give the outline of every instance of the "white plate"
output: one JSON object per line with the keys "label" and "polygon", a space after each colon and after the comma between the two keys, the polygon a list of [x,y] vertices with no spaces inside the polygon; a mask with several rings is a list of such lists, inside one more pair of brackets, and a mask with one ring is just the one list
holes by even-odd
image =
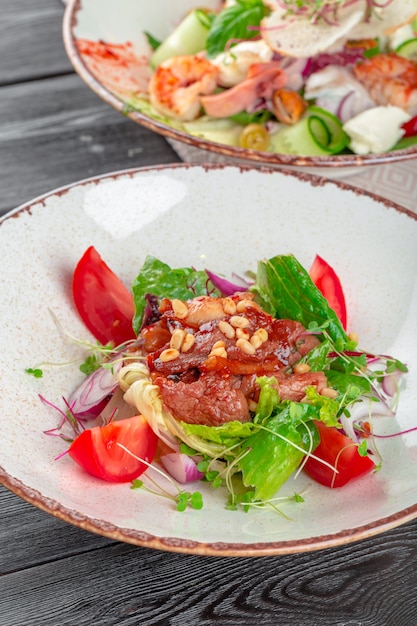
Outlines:
{"label": "white plate", "polygon": [[[184,160],[197,160],[202,150],[209,151],[213,161],[230,163],[231,157],[237,162],[295,167],[325,176],[338,177],[349,176],[361,171],[362,166],[395,162],[417,157],[417,145],[401,150],[361,156],[353,154],[315,157],[305,157],[296,155],[272,153],[244,149],[190,135],[160,116],[131,110],[126,104],[131,100],[133,92],[140,95],[146,92],[150,74],[149,63],[150,49],[144,33],[148,32],[158,39],[163,40],[190,9],[203,6],[200,0],[183,0],[176,2],[169,0],[100,0],[68,0],[63,26],[64,43],[69,58],[75,70],[85,82],[100,98],[135,122],[169,138]],[[91,45],[83,51],[79,44],[85,40],[98,43],[115,44],[117,56],[98,56],[91,53]],[[215,9],[221,5],[220,0],[206,0],[202,3],[206,8]],[[130,46],[127,53],[126,43]]]}
{"label": "white plate", "polygon": [[[89,337],[72,304],[70,286],[72,270],[86,248],[92,244],[123,280],[130,284],[147,254],[154,254],[173,266],[192,265],[226,273],[254,269],[259,258],[292,252],[308,267],[317,252],[336,268],[344,285],[350,317],[350,327],[361,337],[361,346],[372,351],[393,354],[409,364],[410,370],[397,417],[379,427],[393,431],[416,427],[417,391],[417,246],[417,219],[411,212],[340,183],[287,172],[228,167],[180,165],[122,172],[82,182],[42,197],[4,217],[0,223],[1,363],[0,411],[2,430],[0,441],[1,477],[5,485],[37,506],[80,527],[135,544],[190,553],[228,555],[260,555],[290,553],[328,547],[372,535],[417,517],[417,433],[381,441],[384,462],[381,471],[336,491],[319,486],[303,476],[286,484],[281,493],[290,495],[307,487],[304,503],[282,504],[282,510],[290,520],[266,509],[247,513],[226,511],[222,494],[199,485],[204,494],[205,509],[177,513],[166,500],[120,485],[107,484],[86,475],[67,457],[54,460],[66,447],[62,440],[42,434],[57,423],[57,414],[39,401],[38,393],[58,404],[82,378],[74,358],[83,359],[83,350],[60,335],[48,309],[52,310],[66,331],[79,338]],[[44,377],[36,380],[23,370],[46,362],[65,365],[42,365]]]}

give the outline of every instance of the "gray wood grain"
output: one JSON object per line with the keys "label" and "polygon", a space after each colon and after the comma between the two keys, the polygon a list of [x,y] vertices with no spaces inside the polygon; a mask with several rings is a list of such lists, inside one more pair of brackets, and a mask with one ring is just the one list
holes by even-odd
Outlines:
{"label": "gray wood grain", "polygon": [[[415,626],[417,611],[415,560],[417,556],[415,536],[416,524],[409,524],[386,533],[376,540],[371,539],[334,549],[303,555],[235,559],[173,554],[139,548],[119,543],[102,546],[96,550],[80,545],[78,553],[17,571],[0,578],[0,614],[4,624],[11,626],[101,626],[166,625],[175,626],[199,624],[205,626],[212,624],[240,626],[248,624],[302,626]],[[32,537],[34,542],[40,541],[40,537]]]}
{"label": "gray wood grain", "polygon": [[0,486],[0,576],[45,563],[114,543],[112,540],[89,533],[68,524],[36,508]]}
{"label": "gray wood grain", "polygon": [[61,26],[64,7],[60,0],[14,0],[10,3],[3,0],[1,4],[0,19],[0,85],[26,81],[71,71],[71,65],[66,55],[62,41]]}
{"label": "gray wood grain", "polygon": [[90,91],[75,74],[14,85],[1,88],[0,101],[0,214],[39,195],[83,178],[125,168],[179,161],[178,157],[162,136],[157,135],[133,122],[111,108]]}

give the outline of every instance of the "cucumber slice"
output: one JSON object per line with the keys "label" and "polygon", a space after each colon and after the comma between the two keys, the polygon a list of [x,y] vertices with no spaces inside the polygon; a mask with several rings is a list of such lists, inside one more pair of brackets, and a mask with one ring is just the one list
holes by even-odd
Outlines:
{"label": "cucumber slice", "polygon": [[193,55],[205,48],[209,27],[210,21],[202,19],[207,15],[200,9],[196,9],[187,14],[185,18],[181,21],[172,33],[165,39],[151,56],[150,61],[151,67],[155,68],[166,60],[172,57],[184,55]]}
{"label": "cucumber slice", "polygon": [[329,134],[325,125],[321,119],[316,117],[305,117],[296,124],[286,127],[271,135],[270,144],[270,150],[277,153],[290,154],[306,156],[321,156],[328,155],[329,151],[321,146],[329,140]]}
{"label": "cucumber slice", "polygon": [[406,41],[399,45],[395,50],[396,53],[401,56],[411,60],[417,62],[417,38],[413,38]]}
{"label": "cucumber slice", "polygon": [[307,119],[308,130],[313,141],[319,148],[323,150],[328,151],[328,147],[331,140],[331,135],[328,128],[321,118],[313,115],[310,115]]}
{"label": "cucumber slice", "polygon": [[337,117],[328,111],[312,104],[306,111],[306,115],[310,116],[312,115],[321,119],[326,126],[330,135],[329,141],[326,147],[329,153],[336,154],[342,151],[348,144],[349,138],[343,129],[342,124],[338,117]]}
{"label": "cucumber slice", "polygon": [[183,123],[183,127],[185,131],[192,135],[214,142],[232,146],[239,146],[239,138],[242,128],[239,124],[235,123],[229,119],[224,118],[218,119],[206,117],[202,117],[190,122]]}
{"label": "cucumber slice", "polygon": [[271,143],[270,148],[272,152],[292,154],[303,156],[322,156],[340,153],[348,145],[348,136],[343,130],[340,120],[335,116],[319,107],[311,106],[307,111],[304,117],[297,123],[291,126],[287,126],[271,136]]}

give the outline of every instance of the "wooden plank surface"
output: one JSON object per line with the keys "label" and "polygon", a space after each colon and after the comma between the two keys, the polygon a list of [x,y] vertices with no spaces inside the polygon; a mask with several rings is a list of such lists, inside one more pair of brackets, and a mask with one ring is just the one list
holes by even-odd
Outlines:
{"label": "wooden plank surface", "polygon": [[30,568],[55,560],[81,553],[114,543],[112,540],[89,533],[70,525],[39,510],[16,496],[4,488],[0,486],[0,509],[1,513],[0,532],[0,577],[21,569]]}
{"label": "wooden plank surface", "polygon": [[18,530],[11,529],[13,518],[19,520],[19,553],[28,552],[27,565],[9,569],[10,573],[0,578],[0,623],[9,626],[67,626],[200,625],[242,626],[251,624],[288,626],[416,626],[417,597],[414,591],[417,581],[415,564],[417,556],[416,524],[409,524],[385,533],[377,539],[369,539],[348,546],[307,554],[270,557],[233,559],[165,553],[112,542],[78,530],[31,507],[3,491],[0,502],[16,500],[11,507],[7,525],[2,523],[2,561],[14,559]]}
{"label": "wooden plank surface", "polygon": [[62,41],[61,26],[64,6],[61,0],[15,0],[11,2],[1,1],[0,21],[0,86],[50,76],[66,73],[72,71],[71,65],[66,55]]}
{"label": "wooden plank surface", "polygon": [[126,168],[178,161],[177,155],[167,144],[164,138],[136,124],[111,108],[90,91],[76,75],[67,75],[0,88],[0,214],[43,193],[87,177]]}

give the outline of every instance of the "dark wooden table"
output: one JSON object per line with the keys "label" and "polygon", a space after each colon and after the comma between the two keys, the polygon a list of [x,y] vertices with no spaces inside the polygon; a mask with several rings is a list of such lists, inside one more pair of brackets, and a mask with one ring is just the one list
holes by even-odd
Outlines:
{"label": "dark wooden table", "polygon": [[[0,490],[0,625],[7,626],[211,625],[344,626],[417,626],[417,520],[368,540],[342,547],[303,555],[234,559],[175,554],[138,548],[87,533],[36,509],[5,489]],[[63,6],[60,0],[14,0],[1,3],[0,20],[0,213],[5,212],[42,193],[89,176],[128,167],[178,161],[179,157],[163,138],[137,126],[101,102],[72,71],[61,42],[61,25]]]}

